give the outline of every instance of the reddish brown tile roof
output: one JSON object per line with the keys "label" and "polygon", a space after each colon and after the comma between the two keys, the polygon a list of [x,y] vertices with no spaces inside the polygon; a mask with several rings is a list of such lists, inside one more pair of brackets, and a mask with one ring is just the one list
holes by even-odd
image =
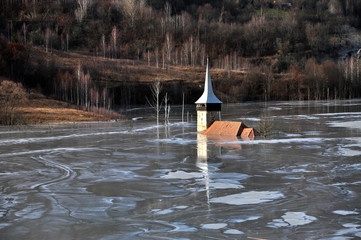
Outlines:
{"label": "reddish brown tile roof", "polygon": [[225,121],[215,121],[210,127],[202,132],[203,134],[212,135],[218,135],[235,136],[239,136],[247,138],[248,138],[260,135],[259,134],[254,128],[247,128],[247,126],[241,122]]}
{"label": "reddish brown tile roof", "polygon": [[259,133],[253,128],[244,128],[241,134],[241,137],[244,138],[254,138],[255,136],[259,136]]}

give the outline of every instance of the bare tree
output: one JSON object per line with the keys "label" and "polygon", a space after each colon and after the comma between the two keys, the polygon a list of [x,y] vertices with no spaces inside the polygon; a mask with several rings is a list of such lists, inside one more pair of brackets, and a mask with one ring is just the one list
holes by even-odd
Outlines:
{"label": "bare tree", "polygon": [[25,22],[24,22],[22,27],[23,29],[24,40],[24,44],[26,44],[27,43],[26,38],[27,27]]}
{"label": "bare tree", "polygon": [[162,90],[162,86],[160,82],[160,79],[156,79],[151,85],[151,92],[152,96],[150,101],[147,97],[147,100],[151,107],[155,109],[156,113],[157,126],[158,124],[159,126],[159,115],[161,107],[160,97],[160,93]]}
{"label": "bare tree", "polygon": [[137,16],[139,9],[138,1],[134,0],[122,0],[122,1],[118,3],[120,4],[122,9],[125,14],[130,20],[131,27],[132,26],[134,26],[135,18]]}
{"label": "bare tree", "polygon": [[168,94],[166,92],[164,99],[164,114],[165,114],[164,118],[165,124],[168,124],[169,123],[170,107]]}
{"label": "bare tree", "polygon": [[50,29],[48,28],[46,28],[45,35],[45,42],[46,52],[48,52],[49,43],[52,33]]}
{"label": "bare tree", "polygon": [[92,1],[90,0],[77,0],[78,7],[75,11],[75,16],[78,22],[82,22],[87,12],[88,6],[89,8],[92,3]]}
{"label": "bare tree", "polygon": [[156,65],[157,68],[159,68],[159,51],[158,46],[155,50]]}
{"label": "bare tree", "polygon": [[173,49],[173,37],[168,31],[166,34],[166,42],[165,44],[167,55],[168,64],[170,64],[171,60],[171,56]]}
{"label": "bare tree", "polygon": [[69,49],[69,33],[66,33],[66,51],[70,50]]}
{"label": "bare tree", "polygon": [[117,46],[116,48],[117,40],[117,30],[116,26],[114,26],[111,33],[111,43],[113,55],[113,57],[117,58]]}
{"label": "bare tree", "polygon": [[105,40],[105,36],[103,33],[101,40],[101,42],[103,50],[103,57],[105,58],[106,45]]}
{"label": "bare tree", "polygon": [[0,114],[1,116],[0,121],[2,124],[11,125],[15,124],[15,115],[16,109],[26,98],[26,92],[23,87],[21,83],[15,83],[11,81],[10,81],[5,80],[0,83]]}
{"label": "bare tree", "polygon": [[182,96],[182,122],[184,122],[184,100],[185,94],[183,91]]}

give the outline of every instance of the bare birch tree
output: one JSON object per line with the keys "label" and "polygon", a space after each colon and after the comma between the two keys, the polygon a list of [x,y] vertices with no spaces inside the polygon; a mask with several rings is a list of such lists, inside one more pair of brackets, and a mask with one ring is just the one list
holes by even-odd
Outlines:
{"label": "bare birch tree", "polygon": [[77,0],[78,7],[75,11],[75,16],[78,22],[82,22],[84,18],[86,15],[88,7],[92,4],[92,0]]}
{"label": "bare birch tree", "polygon": [[23,30],[24,41],[24,45],[26,45],[27,41],[26,39],[27,27],[25,21],[22,26]]}
{"label": "bare birch tree", "polygon": [[170,108],[170,107],[168,94],[166,93],[164,97],[164,115],[165,113],[164,119],[166,126],[169,122]]}
{"label": "bare birch tree", "polygon": [[105,36],[103,33],[101,40],[102,47],[103,51],[103,57],[105,58],[106,45],[105,40]]}
{"label": "bare birch tree", "polygon": [[173,37],[168,31],[166,34],[166,40],[165,45],[167,56],[168,64],[170,64],[171,60],[171,56],[173,49]]}
{"label": "bare birch tree", "polygon": [[130,20],[131,27],[132,26],[134,26],[135,18],[137,14],[138,11],[137,2],[136,0],[124,0],[118,3],[120,4],[122,9],[125,14]]}
{"label": "bare birch tree", "polygon": [[162,86],[160,82],[160,79],[156,79],[151,85],[151,94],[152,94],[151,99],[150,101],[147,97],[147,100],[151,107],[155,109],[156,113],[157,126],[158,124],[159,126],[159,115],[161,107],[160,97],[160,93],[162,90]]}
{"label": "bare birch tree", "polygon": [[48,28],[46,28],[45,35],[45,42],[46,52],[48,52],[49,42],[51,37],[51,33],[52,34],[50,29]]}
{"label": "bare birch tree", "polygon": [[117,40],[117,28],[118,27],[114,26],[111,33],[111,43],[113,55],[113,59],[114,57],[117,58],[117,46],[116,48]]}

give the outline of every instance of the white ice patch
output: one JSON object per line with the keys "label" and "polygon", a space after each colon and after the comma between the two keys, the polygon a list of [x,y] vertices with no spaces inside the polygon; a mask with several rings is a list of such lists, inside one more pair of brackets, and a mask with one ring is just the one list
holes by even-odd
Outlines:
{"label": "white ice patch", "polygon": [[184,179],[182,180],[198,178],[203,178],[203,174],[199,172],[191,172],[177,171],[175,172],[170,172],[165,175],[166,176],[161,176],[161,178],[170,179]]}
{"label": "white ice patch", "polygon": [[227,230],[223,233],[227,234],[240,235],[245,233],[236,229],[229,229]]}
{"label": "white ice patch", "polygon": [[0,223],[0,229],[11,226],[11,224],[9,223]]}
{"label": "white ice patch", "polygon": [[330,123],[328,124],[332,127],[339,127],[350,128],[361,129],[361,121],[349,121],[347,122],[342,122]]}
{"label": "white ice patch", "polygon": [[315,114],[313,115],[320,116],[335,116],[350,115],[361,115],[361,112],[342,112],[338,113],[327,113],[319,114]]}
{"label": "white ice patch", "polygon": [[336,236],[338,237],[325,238],[319,239],[322,240],[350,240],[355,238],[352,237],[348,237],[340,236]]}
{"label": "white ice patch", "polygon": [[314,172],[316,171],[311,171],[304,169],[294,169],[293,168],[292,173],[307,173]]}
{"label": "white ice patch", "polygon": [[270,140],[264,139],[248,141],[234,141],[228,142],[226,141],[221,143],[224,144],[241,144],[246,145],[246,144],[250,145],[263,144],[284,144],[303,143],[321,143],[325,141],[335,140],[331,138],[287,138],[283,139],[268,139]]}
{"label": "white ice patch", "polygon": [[287,212],[281,217],[284,219],[275,219],[267,225],[268,227],[275,228],[285,227],[292,226],[290,227],[296,226],[305,225],[317,220],[317,218],[315,217],[306,215],[304,212]]}
{"label": "white ice patch", "polygon": [[176,206],[173,208],[178,209],[185,209],[189,207],[185,205],[179,205],[181,206]]}
{"label": "white ice patch", "polygon": [[226,183],[216,182],[212,182],[209,184],[210,188],[215,189],[239,189],[244,188],[244,186],[239,184]]}
{"label": "white ice patch", "polygon": [[340,210],[336,210],[332,212],[335,214],[342,215],[344,216],[349,215],[355,215],[359,214],[359,213],[355,211]]}
{"label": "white ice patch", "polygon": [[315,217],[306,215],[304,212],[287,212],[286,214],[282,216],[285,222],[292,226],[296,226],[305,225],[317,220],[317,218]]}
{"label": "white ice patch", "polygon": [[306,178],[303,176],[295,176],[290,175],[282,177],[283,179],[294,180],[301,180]]}
{"label": "white ice patch", "polygon": [[299,134],[286,134],[287,137],[300,137],[303,135]]}
{"label": "white ice patch", "polygon": [[268,107],[269,110],[282,110],[282,108],[278,107]]}
{"label": "white ice patch", "polygon": [[202,224],[201,227],[203,229],[211,229],[215,230],[224,228],[228,225],[225,223],[210,223],[208,224]]}
{"label": "white ice patch", "polygon": [[262,216],[252,216],[242,219],[234,219],[229,222],[236,223],[240,223],[248,221],[252,221],[260,219]]}
{"label": "white ice patch", "polygon": [[163,215],[168,214],[174,212],[172,209],[166,209],[162,210],[156,209],[152,212],[155,212],[156,215]]}
{"label": "white ice patch", "polygon": [[[98,148],[51,148],[51,149],[33,150],[34,151],[17,152],[4,154],[0,154],[0,157],[20,156],[23,155],[31,155],[43,153],[49,153],[47,152],[54,153],[58,153],[73,152],[87,152],[96,150],[97,151],[102,150]],[[102,151],[104,151],[103,149]]]}
{"label": "white ice patch", "polygon": [[222,203],[232,205],[240,205],[257,204],[267,202],[269,202],[276,199],[282,198],[285,196],[281,193],[276,191],[251,191],[249,192],[245,192],[237,194],[234,194],[216,198],[214,198],[209,201],[212,203]]}
{"label": "white ice patch", "polygon": [[275,228],[285,227],[289,226],[289,224],[285,222],[281,219],[274,219],[273,221],[267,224],[268,227]]}
{"label": "white ice patch", "polygon": [[361,155],[361,151],[354,150],[346,148],[340,148],[338,153],[340,153],[338,154],[344,156],[349,157],[359,156]]}
{"label": "white ice patch", "polygon": [[173,144],[186,145],[193,144],[197,143],[197,140],[192,139],[178,138],[168,138],[166,139],[150,139],[146,141],[151,142],[155,142],[166,143]]}
{"label": "white ice patch", "polygon": [[352,227],[347,227],[343,229],[338,230],[335,234],[337,236],[351,234],[349,235],[361,236],[361,229],[353,226],[355,225],[353,224],[349,225]]}
{"label": "white ice patch", "polygon": [[245,121],[259,121],[262,119],[258,118],[253,118],[250,117],[246,118],[240,118],[240,120]]}
{"label": "white ice patch", "polygon": [[190,227],[181,223],[177,223],[177,222],[172,224],[174,228],[174,229],[170,231],[173,232],[196,232],[197,230],[196,228],[192,227]]}
{"label": "white ice patch", "polygon": [[42,217],[45,212],[45,211],[41,205],[37,205],[33,206],[29,206],[21,210],[16,212],[15,215],[15,216],[27,219],[38,219]]}
{"label": "white ice patch", "polygon": [[361,227],[361,225],[352,223],[348,223],[341,225],[346,228],[356,228]]}
{"label": "white ice patch", "polygon": [[47,142],[59,140],[77,138],[83,138],[93,136],[113,135],[118,135],[126,133],[128,132],[125,132],[120,131],[118,132],[98,132],[94,133],[74,134],[68,135],[49,137],[29,138],[14,139],[0,140],[0,146],[3,145],[23,144],[28,143],[32,143],[37,142],[35,143],[43,142]]}

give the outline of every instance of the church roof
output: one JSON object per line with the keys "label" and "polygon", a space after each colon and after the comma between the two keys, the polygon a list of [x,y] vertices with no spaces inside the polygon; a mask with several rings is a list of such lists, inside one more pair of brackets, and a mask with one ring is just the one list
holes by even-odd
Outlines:
{"label": "church roof", "polygon": [[215,121],[210,127],[202,132],[203,134],[210,135],[234,136],[240,136],[243,138],[252,138],[260,135],[256,129],[252,128],[248,128],[245,124],[241,122],[227,121]]}
{"label": "church roof", "polygon": [[195,104],[199,104],[214,103],[220,104],[222,103],[215,95],[212,88],[211,77],[209,72],[208,57],[207,60],[207,64],[206,71],[205,82],[204,91],[202,95],[195,103]]}

